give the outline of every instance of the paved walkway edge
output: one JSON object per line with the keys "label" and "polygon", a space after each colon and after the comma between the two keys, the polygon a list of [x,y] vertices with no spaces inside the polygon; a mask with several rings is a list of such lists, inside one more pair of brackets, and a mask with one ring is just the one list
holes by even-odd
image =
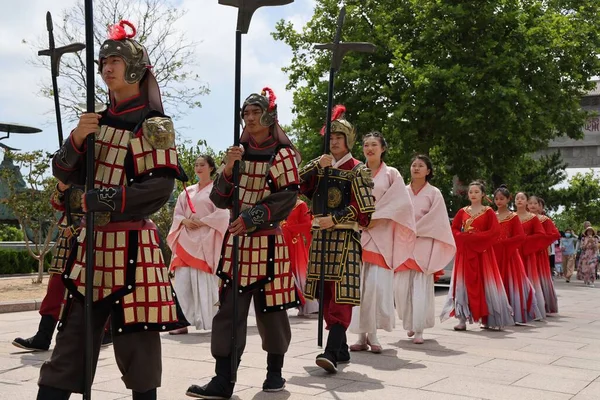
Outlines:
{"label": "paved walkway edge", "polygon": [[24,300],[22,301],[18,301],[0,302],[0,314],[5,313],[17,312],[30,311],[34,311],[39,310],[42,302],[42,300]]}

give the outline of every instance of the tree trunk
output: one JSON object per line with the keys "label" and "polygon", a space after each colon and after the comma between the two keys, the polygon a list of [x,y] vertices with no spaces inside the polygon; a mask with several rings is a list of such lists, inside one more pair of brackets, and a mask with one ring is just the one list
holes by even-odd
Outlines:
{"label": "tree trunk", "polygon": [[40,254],[38,261],[38,273],[37,278],[35,282],[37,284],[41,284],[43,281],[44,264],[45,256],[46,253],[42,253],[44,254]]}

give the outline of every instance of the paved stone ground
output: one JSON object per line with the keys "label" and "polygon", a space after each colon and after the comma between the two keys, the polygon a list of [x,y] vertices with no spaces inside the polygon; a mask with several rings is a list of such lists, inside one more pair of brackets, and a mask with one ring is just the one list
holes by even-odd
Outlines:
{"label": "paved stone ground", "polygon": [[[400,326],[393,333],[381,333],[380,338],[385,349],[382,354],[354,353],[351,363],[343,367],[337,375],[328,375],[314,364],[314,358],[319,351],[316,345],[317,320],[292,317],[293,339],[284,368],[288,382],[286,391],[268,395],[260,390],[265,373],[265,358],[254,323],[250,321],[247,351],[243,357],[234,399],[303,400],[318,398],[339,400],[372,398],[421,400],[430,399],[441,400],[445,399],[592,400],[600,399],[600,288],[594,289],[584,287],[578,283],[557,282],[561,314],[542,322],[523,327],[511,327],[503,332],[482,331],[472,324],[467,332],[453,332],[453,320],[438,325],[427,333],[425,345],[417,346],[408,340]],[[50,353],[20,353],[9,343],[15,336],[32,334],[37,326],[39,315],[35,312],[0,314],[0,399],[34,399],[39,368]],[[184,390],[192,383],[206,383],[212,375],[214,366],[210,353],[210,335],[206,332],[194,332],[185,336],[163,336],[163,385],[159,390],[159,399],[185,399]],[[102,349],[94,386],[93,400],[114,400],[131,398],[121,381],[111,348]],[[445,291],[439,291],[436,299],[438,313],[445,296]],[[348,341],[353,342],[355,338],[351,334]]]}

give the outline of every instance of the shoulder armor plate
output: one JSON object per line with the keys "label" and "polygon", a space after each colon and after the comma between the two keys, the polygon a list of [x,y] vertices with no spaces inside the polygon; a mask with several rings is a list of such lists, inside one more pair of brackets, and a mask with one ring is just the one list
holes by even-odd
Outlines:
{"label": "shoulder armor plate", "polygon": [[151,117],[144,121],[142,127],[144,136],[152,146],[154,148],[164,150],[171,148],[175,146],[175,133],[173,124],[171,119],[167,117]]}

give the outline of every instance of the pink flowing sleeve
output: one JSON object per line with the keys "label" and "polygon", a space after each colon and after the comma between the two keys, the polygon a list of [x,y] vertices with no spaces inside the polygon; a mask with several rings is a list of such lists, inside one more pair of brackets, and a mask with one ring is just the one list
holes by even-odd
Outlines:
{"label": "pink flowing sleeve", "polygon": [[185,192],[181,192],[179,196],[175,207],[173,217],[173,221],[166,240],[169,247],[173,252],[175,250],[176,242],[180,232],[184,227],[182,226],[182,222],[186,217],[185,212],[187,204],[186,196]]}
{"label": "pink flowing sleeve", "polygon": [[440,192],[436,190],[430,211],[421,218],[417,223],[417,238],[414,251],[414,259],[424,273],[429,274],[437,272],[441,270],[450,263],[456,252],[456,247],[448,217],[446,206],[443,198]]}

